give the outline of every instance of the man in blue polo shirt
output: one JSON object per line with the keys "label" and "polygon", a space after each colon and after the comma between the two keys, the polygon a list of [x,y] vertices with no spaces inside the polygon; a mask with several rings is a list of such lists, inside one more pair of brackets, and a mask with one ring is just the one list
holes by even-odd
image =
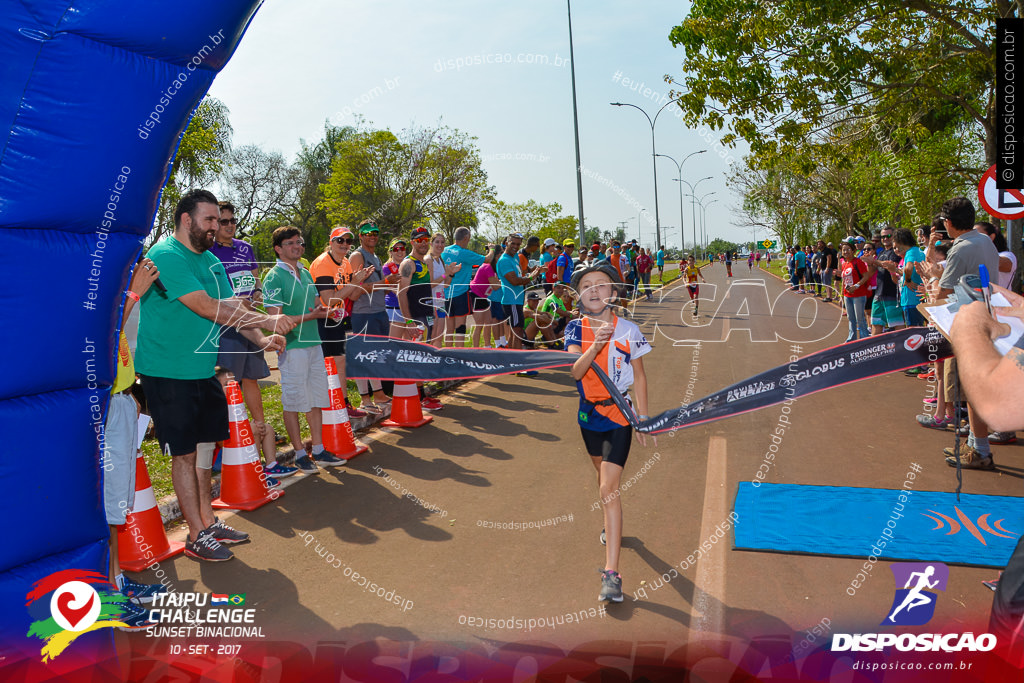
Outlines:
{"label": "man in blue polo shirt", "polygon": [[450,283],[445,291],[446,330],[443,345],[460,347],[464,346],[466,330],[466,317],[470,314],[469,287],[476,268],[484,262],[484,256],[468,249],[472,232],[466,227],[458,227],[454,233],[454,243],[442,251],[443,262],[448,265],[457,263],[462,266],[451,278]]}
{"label": "man in blue polo shirt", "polygon": [[572,239],[565,239],[563,242],[563,253],[557,257],[557,281],[569,284],[571,280],[574,269],[574,263],[571,255],[574,248],[574,243]]}
{"label": "man in blue polo shirt", "polygon": [[533,279],[540,271],[539,266],[523,276],[517,253],[524,239],[520,233],[511,233],[507,239],[505,252],[500,256],[496,264],[496,271],[501,283],[501,303],[512,331],[510,342],[510,349],[521,349],[524,336],[525,319],[523,309],[525,301],[525,287],[531,284]]}

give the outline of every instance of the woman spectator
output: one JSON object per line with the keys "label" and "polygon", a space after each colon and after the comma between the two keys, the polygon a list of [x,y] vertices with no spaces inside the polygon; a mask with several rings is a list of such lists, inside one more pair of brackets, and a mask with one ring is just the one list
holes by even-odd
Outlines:
{"label": "woman spectator", "polygon": [[[385,297],[385,304],[390,324],[389,331],[390,336],[397,339],[409,339],[411,333],[401,312],[397,292],[398,291],[388,291]],[[381,267],[384,278],[399,274],[400,265],[406,256],[408,243],[403,239],[395,237],[389,245],[389,260]],[[412,332],[419,333],[419,328],[412,328]],[[416,335],[410,338],[416,339]]]}
{"label": "woman spectator", "polygon": [[651,292],[653,291],[650,284],[651,274],[653,267],[653,260],[645,248],[640,248],[640,252],[636,260],[636,268],[646,295],[646,301],[652,300]]}
{"label": "woman spectator", "polygon": [[974,229],[979,230],[990,237],[999,253],[999,262],[998,285],[1009,290],[1017,265],[1016,255],[1008,249],[1007,241],[999,229],[989,222],[981,222],[974,225]]}
{"label": "woman spectator", "polygon": [[492,304],[490,297],[496,287],[500,289],[500,281],[494,268],[501,251],[497,246],[488,244],[488,252],[482,265],[477,268],[470,285],[471,303],[471,309],[474,321],[474,326],[471,336],[471,342],[474,347],[490,346],[490,331],[494,321],[491,314]]}
{"label": "woman spectator", "polygon": [[356,243],[353,231],[345,226],[337,226],[332,231],[323,253],[312,262],[309,269],[321,301],[330,310],[327,318],[317,319],[318,328],[324,354],[334,358],[340,384],[344,389],[346,405],[350,417],[362,417],[367,414],[364,410],[353,408],[348,401],[345,358],[345,345],[347,330],[351,328],[350,319],[352,304],[351,297],[355,292],[355,286],[364,281],[373,271],[372,265],[353,272],[348,257],[352,245]]}
{"label": "woman spectator", "polygon": [[849,323],[849,334],[846,342],[869,336],[869,332],[867,327],[865,307],[868,293],[867,283],[871,277],[870,269],[855,254],[856,240],[849,238],[842,243],[842,258],[840,262],[840,272],[845,306]]}
{"label": "woman spectator", "polygon": [[427,342],[440,349],[443,344],[446,325],[445,298],[445,289],[451,280],[451,276],[461,270],[462,264],[458,263],[446,265],[441,254],[446,245],[446,239],[443,233],[435,233],[431,239],[431,248],[426,260],[431,270],[432,300],[434,307],[433,325],[428,333]]}

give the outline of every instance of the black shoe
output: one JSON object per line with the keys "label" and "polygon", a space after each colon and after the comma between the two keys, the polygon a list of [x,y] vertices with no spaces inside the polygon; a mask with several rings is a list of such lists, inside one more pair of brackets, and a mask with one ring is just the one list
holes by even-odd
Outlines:
{"label": "black shoe", "polygon": [[215,518],[215,523],[208,527],[207,531],[211,533],[217,542],[225,545],[241,543],[249,540],[249,534],[237,530],[225,524],[220,520]]}
{"label": "black shoe", "polygon": [[218,542],[214,537],[212,532],[208,529],[200,531],[195,541],[188,540],[185,545],[184,553],[189,556],[199,559],[216,562],[231,560],[234,556],[232,552]]}

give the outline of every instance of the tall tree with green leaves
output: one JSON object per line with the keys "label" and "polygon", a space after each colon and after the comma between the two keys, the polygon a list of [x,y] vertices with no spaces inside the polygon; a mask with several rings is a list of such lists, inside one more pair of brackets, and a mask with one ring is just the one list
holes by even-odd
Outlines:
{"label": "tall tree with green leaves", "polygon": [[475,222],[475,214],[493,195],[472,137],[454,129],[440,127],[433,129],[414,128],[402,131],[401,138],[388,130],[362,130],[338,142],[330,178],[322,186],[324,200],[321,204],[331,221],[353,224],[368,218],[376,221],[386,235],[405,234],[413,227],[433,225],[450,236],[459,225]]}
{"label": "tall tree with green leaves", "polygon": [[232,129],[229,118],[230,112],[225,104],[214,97],[208,96],[202,100],[184,132],[172,165],[168,181],[162,192],[153,229],[149,237],[151,243],[173,230],[173,215],[175,207],[183,194],[192,189],[205,188],[215,181],[222,171],[225,160],[231,148]]}

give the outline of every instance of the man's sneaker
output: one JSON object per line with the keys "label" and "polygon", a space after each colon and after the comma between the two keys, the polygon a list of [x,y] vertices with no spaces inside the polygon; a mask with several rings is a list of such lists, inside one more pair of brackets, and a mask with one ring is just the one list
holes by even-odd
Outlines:
{"label": "man's sneaker", "polygon": [[443,405],[438,399],[432,398],[426,398],[422,400],[421,405],[424,410],[432,411],[436,411],[442,409]]}
{"label": "man's sneaker", "polygon": [[538,376],[539,372],[535,370],[528,371],[522,371],[515,374],[519,376],[531,377]]}
{"label": "man's sneaker", "polygon": [[120,630],[125,631],[134,631],[141,630],[154,625],[149,618],[149,610],[134,603],[129,601],[120,605],[121,615],[115,618],[116,621],[121,621],[125,626],[116,627]]}
{"label": "man's sneaker", "polygon": [[132,599],[141,603],[148,603],[152,602],[155,595],[167,592],[167,589],[163,584],[144,584],[133,581],[125,575],[122,575],[122,584],[120,592]]}
{"label": "man's sneaker", "polygon": [[317,464],[326,467],[333,467],[346,464],[345,460],[338,457],[326,450],[325,450],[318,454],[314,454],[312,458]]}
{"label": "man's sneaker", "polygon": [[268,477],[264,480],[268,489],[275,489],[280,487],[282,485],[278,479],[272,477]]}
{"label": "man's sneaker", "polygon": [[1015,442],[1017,440],[1015,432],[993,432],[988,435],[989,444],[1006,444]]}
{"label": "man's sneaker", "polygon": [[[961,468],[965,469],[996,470],[992,456],[982,456],[973,447],[965,446],[960,455],[959,459]],[[957,461],[956,456],[950,453],[946,458],[946,463],[951,467],[956,467]]]}
{"label": "man's sneaker", "polygon": [[957,435],[966,437],[970,435],[970,425],[966,423],[954,428],[954,431]]}
{"label": "man's sneaker", "polygon": [[918,374],[916,378],[923,380],[930,380],[936,377],[936,373],[935,373],[934,369],[929,369],[928,371]]}
{"label": "man's sneaker", "polygon": [[306,474],[316,474],[320,471],[315,464],[314,464],[309,455],[307,455],[295,460],[295,464],[298,470]]}
{"label": "man's sneaker", "polygon": [[930,414],[924,414],[922,415],[917,415],[916,418],[917,422],[923,427],[945,430],[948,427],[952,425],[952,420],[944,416],[941,418],[936,418]]}
{"label": "man's sneaker", "polygon": [[271,465],[264,467],[264,470],[267,475],[279,479],[286,478],[293,475],[298,471],[297,467],[286,466],[275,460]]}
{"label": "man's sneaker", "polygon": [[916,376],[925,373],[927,369],[919,366],[917,367],[913,367],[908,369],[904,371],[904,374],[910,376]]}
{"label": "man's sneaker", "polygon": [[606,545],[606,530],[604,529],[603,528],[599,538],[601,545]]}
{"label": "man's sneaker", "polygon": [[233,553],[228,549],[219,543],[208,529],[200,531],[195,541],[189,540],[186,541],[184,552],[188,556],[204,560],[217,562],[230,560],[234,557]]}
{"label": "man's sneaker", "polygon": [[621,589],[622,581],[620,576],[617,572],[609,570],[601,570],[602,575],[601,579],[602,587],[599,596],[599,600],[604,601],[619,602],[623,602],[623,595]]}
{"label": "man's sneaker", "polygon": [[206,531],[211,533],[217,542],[227,545],[241,543],[249,540],[249,534],[235,529],[227,525],[222,521],[216,518],[215,523],[208,527]]}

